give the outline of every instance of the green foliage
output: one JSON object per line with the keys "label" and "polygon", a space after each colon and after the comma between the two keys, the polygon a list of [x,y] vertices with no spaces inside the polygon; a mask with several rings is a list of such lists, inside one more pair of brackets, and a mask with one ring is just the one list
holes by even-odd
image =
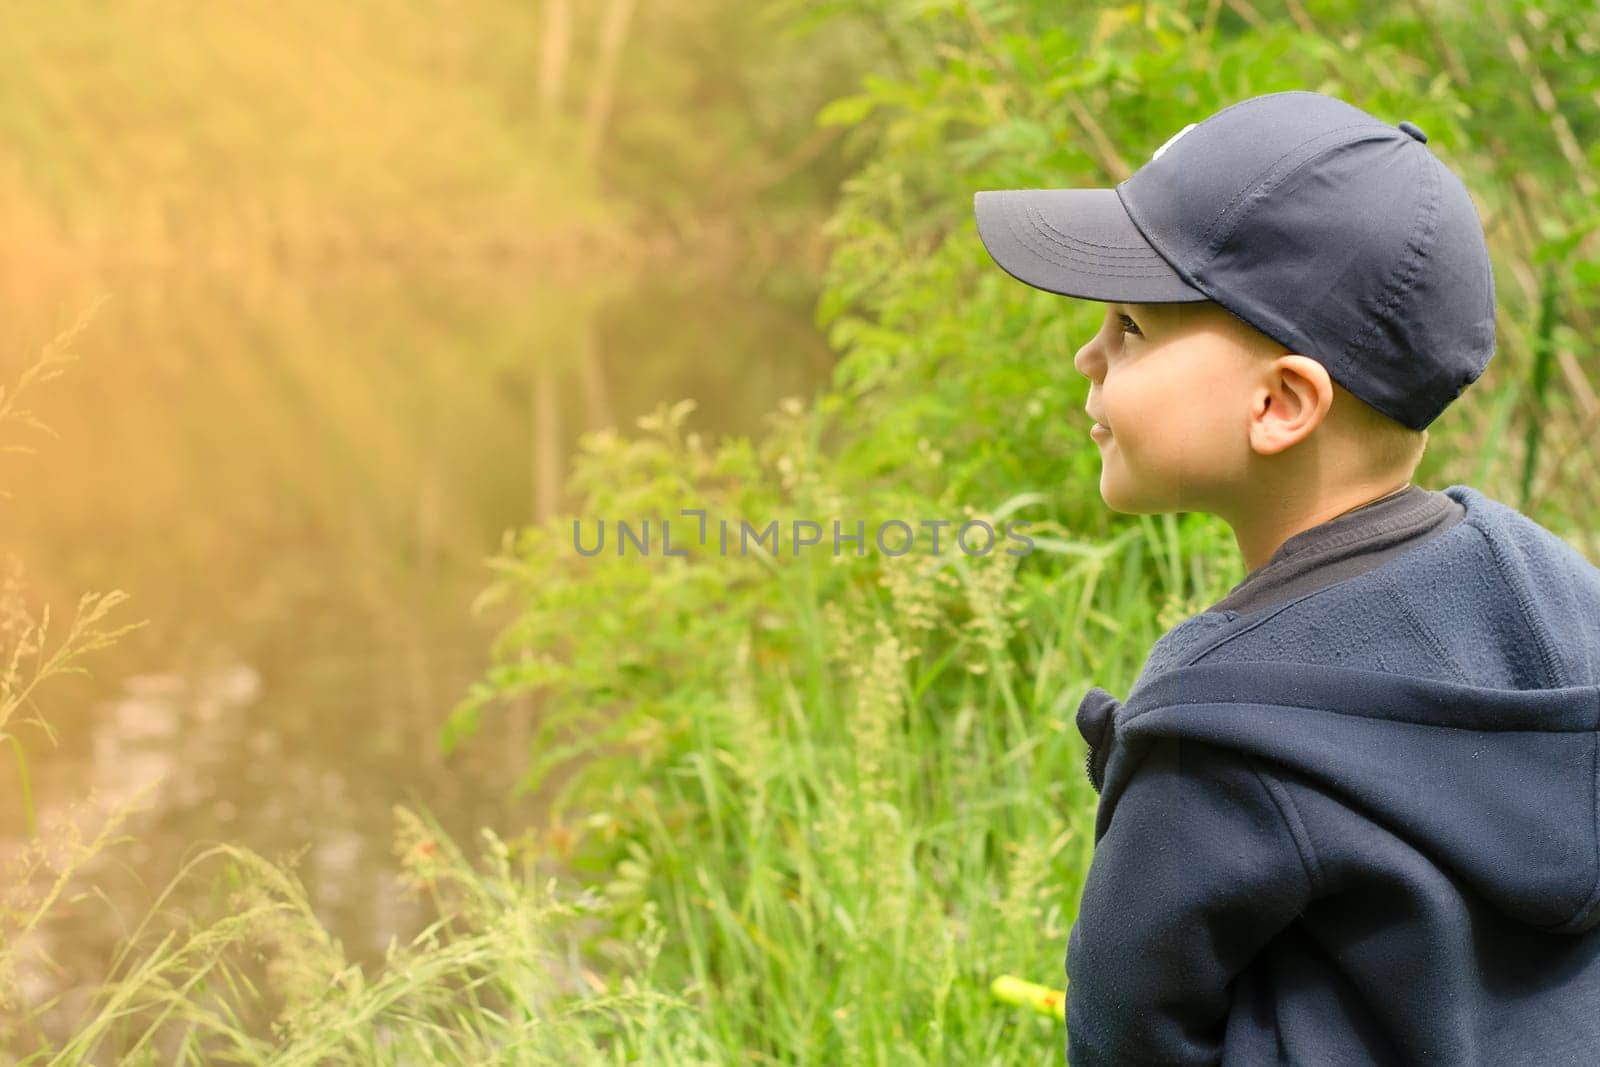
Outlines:
{"label": "green foliage", "polygon": [[239,262],[377,259],[394,264],[515,260],[524,277],[609,272],[641,251],[633,239],[645,232],[658,242],[724,225],[781,222],[785,239],[810,226],[839,166],[811,124],[813,113],[866,58],[850,26],[824,23],[805,33],[778,20],[772,2],[642,3],[635,0],[459,1],[369,0],[349,8],[286,0],[267,12],[233,6],[205,7],[177,20],[167,0],[129,0],[115,5],[21,0],[12,32],[0,37],[0,63],[25,91],[0,100],[0,141],[9,163],[0,174],[0,213],[15,241],[102,262],[237,269]]}
{"label": "green foliage", "polygon": [[[1575,341],[1593,329],[1593,289],[1580,283],[1595,255],[1592,160],[1571,160],[1562,145],[1593,131],[1592,108],[1561,108],[1584,92],[1559,85],[1590,86],[1600,66],[1595,16],[1589,6],[1412,5],[1328,4],[1290,7],[1291,18],[1263,16],[1250,7],[1168,3],[1072,8],[1040,3],[871,4],[892,29],[931,40],[911,74],[868,79],[833,120],[854,119],[871,160],[846,186],[833,229],[836,245],[821,315],[842,355],[834,405],[851,409],[851,451],[888,471],[908,461],[911,444],[926,438],[965,460],[950,482],[959,494],[1003,493],[1029,481],[1055,492],[1055,515],[1075,529],[1101,529],[1094,451],[1073,447],[1088,385],[1070,367],[1074,338],[1088,337],[1093,306],[1027,290],[999,273],[983,251],[971,221],[971,193],[984,188],[1108,186],[1125,177],[1175,130],[1239,99],[1270,91],[1304,87],[1337,94],[1379,115],[1410,119],[1429,131],[1430,145],[1462,176],[1481,205],[1500,275],[1526,284],[1500,284],[1502,318],[1512,324],[1486,384],[1461,401],[1461,418],[1479,420],[1500,376],[1519,377],[1534,351],[1519,324],[1538,316],[1527,263],[1536,255],[1559,258],[1570,270],[1553,275]],[[1442,437],[1423,472],[1447,468],[1467,438]],[[1525,64],[1507,44],[1507,22],[1535,43]],[[1532,212],[1550,234],[1541,244],[1526,223]],[[1540,81],[1553,83],[1553,113],[1541,104]],[[1493,477],[1510,487],[1509,465]]]}
{"label": "green foliage", "polygon": [[[1522,322],[1559,302],[1536,335],[1554,346],[1591,336],[1590,298],[1573,283],[1593,260],[1594,190],[1570,180],[1588,124],[1564,116],[1593,83],[1598,25],[1587,6],[1313,3],[1265,13],[1246,1],[1066,6],[1040,2],[840,0],[824,10],[879,34],[884,58],[873,74],[817,115],[864,161],[844,185],[828,231],[833,251],[818,314],[841,358],[832,387],[805,416],[781,419],[769,442],[688,449],[670,417],[638,442],[594,441],[582,461],[576,516],[669,515],[683,507],[774,516],[952,518],[1021,502],[1042,550],[1024,559],[806,557],[760,565],[701,552],[686,559],[579,559],[564,539],[571,515],[509,543],[494,594],[522,608],[496,649],[497,665],[454,718],[456,737],[510,695],[539,725],[530,786],[566,767],[554,823],[540,836],[609,901],[609,929],[627,936],[651,902],[673,923],[658,973],[705,1010],[727,1059],[789,1062],[1036,1062],[1061,1036],[987,1001],[986,978],[1003,971],[1053,981],[1087,857],[1092,799],[1078,769],[1081,747],[1067,716],[1088,683],[1125,688],[1155,636],[1220,597],[1242,575],[1226,529],[1209,516],[1109,517],[1098,497],[1099,458],[1082,433],[1087,384],[1071,367],[1076,341],[1092,332],[1093,307],[1021,287],[992,266],[971,224],[972,193],[983,188],[1114,185],[1180,127],[1249,95],[1300,87],[1335,93],[1379,115],[1416,122],[1479,200],[1501,284],[1502,357],[1436,432],[1419,481],[1475,463],[1474,485],[1508,499],[1521,473],[1498,441],[1552,414],[1546,357],[1531,412],[1518,397],[1536,346]],[[1562,264],[1542,291],[1527,270],[1536,257]]]}
{"label": "green foliage", "polygon": [[[665,931],[645,904],[640,939],[613,952],[630,976],[609,988],[591,971],[570,969],[565,950],[546,933],[579,926],[597,911],[592,896],[567,897],[538,875],[526,851],[485,829],[480,861],[469,860],[432,819],[397,806],[395,848],[404,871],[404,891],[428,895],[439,917],[406,946],[392,945],[378,974],[370,976],[348,961],[316,917],[291,862],[271,862],[237,846],[217,845],[196,852],[130,936],[77,1033],[60,1049],[42,1050],[24,1063],[86,1063],[107,1049],[131,1051],[134,1062],[304,1065],[353,1062],[378,1064],[495,1062],[511,1065],[615,1062],[593,1035],[600,1019],[658,1063],[703,1060],[712,1047],[681,999],[648,988]],[[162,903],[188,881],[208,876],[220,906],[215,914],[190,914],[177,929],[166,921]]]}
{"label": "green foliage", "polygon": [[[1028,1059],[1052,1039],[1048,1023],[1018,1027],[990,1005],[986,983],[997,972],[1054,973],[1087,856],[1092,803],[1070,714],[1090,678],[1128,677],[1160,630],[1224,591],[1234,574],[1210,568],[1203,538],[1182,543],[1176,519],[1148,520],[1103,544],[1082,543],[1057,524],[1035,519],[1033,556],[968,555],[952,547],[897,556],[830,549],[722,555],[715,535],[683,557],[577,553],[569,514],[510,543],[489,598],[522,606],[496,645],[497,666],[458,709],[447,731],[452,744],[479,730],[498,704],[535,716],[528,788],[550,789],[551,821],[535,840],[606,901],[607,938],[639,938],[644,907],[657,906],[675,934],[664,944],[657,977],[701,1008],[722,1054],[832,1062],[931,1062]],[[739,439],[708,448],[684,427],[690,405],[659,411],[636,441],[591,437],[576,475],[590,548],[596,518],[675,519],[682,508],[705,508],[710,523],[810,517],[873,530],[889,519],[999,522],[1037,514],[1045,496],[1023,492],[980,511],[929,494],[947,475],[936,455],[894,481],[823,448],[831,426],[820,410],[787,404],[758,449]]]}
{"label": "green foliage", "polygon": [[[971,225],[971,193],[985,187],[1107,185],[1123,178],[1176,129],[1240,98],[1283,88],[1318,88],[1423,128],[1480,201],[1501,279],[1503,356],[1440,431],[1419,478],[1476,464],[1474,483],[1496,497],[1537,472],[1536,440],[1558,435],[1535,495],[1569,475],[1561,464],[1594,410],[1562,355],[1592,335],[1595,201],[1592,116],[1573,105],[1596,90],[1597,16],[1583,4],[1290,3],[1281,15],[1243,1],[1066,7],[1037,0],[837,0],[790,17],[815,29],[833,24],[869,29],[876,73],[817,117],[861,158],[829,226],[833,255],[818,315],[843,356],[831,390],[811,406],[786,403],[761,441],[705,442],[687,428],[692,404],[663,408],[630,440],[609,433],[586,438],[570,513],[507,539],[485,599],[515,606],[487,674],[450,717],[447,746],[489,731],[500,714],[535,717],[527,787],[551,799],[550,821],[513,845],[489,838],[487,871],[475,871],[434,829],[402,816],[399,848],[421,884],[442,883],[440,941],[421,944],[373,981],[351,971],[309,915],[293,879],[238,855],[228,918],[158,944],[115,986],[76,1049],[94,1048],[126,1010],[161,1011],[218,1062],[473,1060],[592,1062],[1034,1063],[1060,1054],[1060,1028],[993,1003],[987,983],[1002,972],[1053,983],[1091,849],[1093,804],[1070,714],[1089,683],[1124,689],[1159,634],[1221,596],[1242,575],[1226,530],[1209,516],[1109,517],[1097,498],[1098,457],[1079,428],[1086,387],[1070,366],[1093,309],[1018,286],[990,264]],[[681,555],[581,555],[570,538],[574,521],[683,522],[686,507],[717,520],[856,522],[1027,518],[1037,551],[1026,557],[945,553],[722,552],[714,537]],[[212,952],[243,940],[266,940],[283,964],[267,980],[280,1002],[274,1043],[252,1034],[238,1005],[259,1002]],[[533,890],[536,859],[559,861],[569,892]],[[1537,421],[1526,477],[1507,442]]]}

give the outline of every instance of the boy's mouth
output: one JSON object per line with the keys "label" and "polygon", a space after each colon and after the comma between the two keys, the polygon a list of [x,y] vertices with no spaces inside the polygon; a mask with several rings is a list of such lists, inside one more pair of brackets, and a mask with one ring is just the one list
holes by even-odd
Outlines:
{"label": "boy's mouth", "polygon": [[1112,433],[1109,429],[1099,422],[1095,422],[1091,427],[1089,433],[1094,439],[1099,440],[1111,437]]}

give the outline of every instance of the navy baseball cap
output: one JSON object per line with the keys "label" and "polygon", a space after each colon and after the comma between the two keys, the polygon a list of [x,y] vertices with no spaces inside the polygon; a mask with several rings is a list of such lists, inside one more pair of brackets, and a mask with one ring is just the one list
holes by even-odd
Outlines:
{"label": "navy baseball cap", "polygon": [[1032,189],[977,192],[974,201],[979,234],[992,257],[1007,273],[1036,288],[1068,296],[1122,303],[1215,302],[1279,343],[1322,364],[1332,379],[1377,410],[1414,429],[1424,429],[1485,370],[1495,348],[1495,286],[1481,223],[1464,184],[1426,147],[1427,135],[1410,122],[1385,123],[1344,101],[1317,92],[1287,91],[1246,99],[1175,132],[1136,173],[1112,189]]}

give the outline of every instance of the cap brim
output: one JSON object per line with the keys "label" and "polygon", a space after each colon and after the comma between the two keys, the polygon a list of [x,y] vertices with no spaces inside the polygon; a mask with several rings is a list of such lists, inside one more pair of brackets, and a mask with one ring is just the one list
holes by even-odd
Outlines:
{"label": "cap brim", "polygon": [[1139,232],[1114,189],[1029,189],[976,192],[974,206],[980,237],[995,262],[1009,274],[1028,285],[1057,294],[1099,301],[1143,303],[1199,302],[1209,299],[1205,293],[1188,284]]}

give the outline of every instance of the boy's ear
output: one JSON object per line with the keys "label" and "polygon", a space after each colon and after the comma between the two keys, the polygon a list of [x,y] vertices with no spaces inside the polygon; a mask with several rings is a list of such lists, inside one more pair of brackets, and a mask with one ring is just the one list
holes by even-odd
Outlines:
{"label": "boy's ear", "polygon": [[1316,429],[1327,415],[1333,401],[1333,384],[1325,369],[1318,361],[1293,353],[1286,353],[1275,357],[1267,368],[1263,383],[1257,386],[1252,411],[1251,428],[1252,446],[1261,454],[1276,454],[1301,441]]}

